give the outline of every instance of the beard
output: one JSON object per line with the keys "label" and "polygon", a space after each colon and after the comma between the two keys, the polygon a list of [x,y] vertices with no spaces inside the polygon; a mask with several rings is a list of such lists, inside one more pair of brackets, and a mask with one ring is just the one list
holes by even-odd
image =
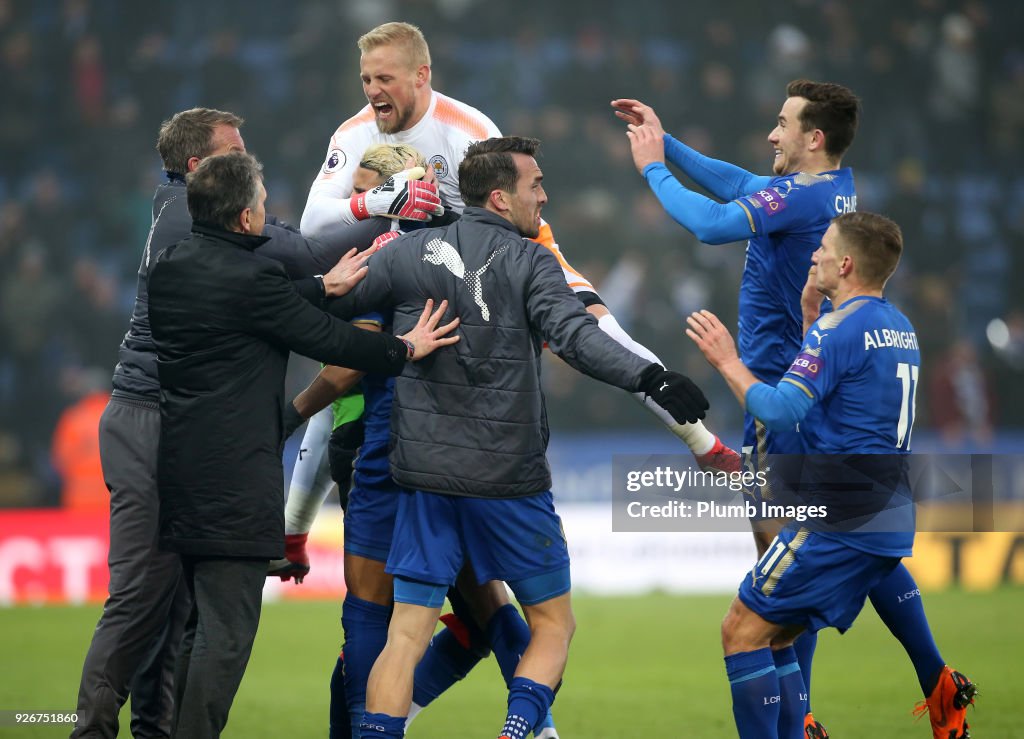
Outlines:
{"label": "beard", "polygon": [[526,223],[518,227],[520,234],[525,237],[531,239],[536,239],[539,235],[539,225],[535,219],[532,216]]}
{"label": "beard", "polygon": [[387,134],[393,134],[404,130],[408,123],[411,117],[412,109],[402,109],[392,102],[391,105],[391,114],[385,121],[375,115],[375,123],[380,133]]}

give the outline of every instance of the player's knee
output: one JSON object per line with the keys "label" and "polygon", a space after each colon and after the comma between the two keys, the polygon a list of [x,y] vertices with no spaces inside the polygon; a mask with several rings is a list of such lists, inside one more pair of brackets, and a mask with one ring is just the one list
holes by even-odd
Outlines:
{"label": "player's knee", "polygon": [[731,611],[725,615],[722,621],[720,630],[722,647],[725,654],[730,654],[733,632],[733,622],[731,618]]}
{"label": "player's knee", "polygon": [[572,641],[576,628],[576,620],[567,594],[546,602],[524,608],[530,628],[532,634],[563,641],[567,645]]}
{"label": "player's knee", "polygon": [[721,638],[723,651],[726,655],[749,650],[749,646],[743,636],[743,618],[735,600],[723,619],[721,626]]}

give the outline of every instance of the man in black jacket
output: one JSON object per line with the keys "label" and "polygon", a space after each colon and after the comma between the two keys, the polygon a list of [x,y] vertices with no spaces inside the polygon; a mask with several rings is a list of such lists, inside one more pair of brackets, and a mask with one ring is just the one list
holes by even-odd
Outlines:
{"label": "man in black jacket", "polygon": [[459,169],[460,192],[467,206],[460,221],[447,227],[419,230],[392,241],[370,259],[368,276],[339,306],[342,311],[394,307],[393,330],[406,331],[429,299],[447,298],[461,318],[459,344],[423,365],[408,366],[396,381],[391,431],[391,473],[396,482],[410,491],[401,495],[386,571],[394,575],[394,610],[386,647],[371,671],[362,736],[401,737],[411,698],[413,671],[431,637],[443,598],[464,563],[470,563],[478,581],[505,580],[527,613],[532,638],[511,683],[504,734],[518,739],[534,729],[547,711],[564,670],[573,629],[567,545],[551,497],[551,473],[546,457],[548,431],[540,382],[540,354],[544,342],[574,368],[629,391],[647,393],[681,423],[703,418],[708,403],[691,380],[639,357],[605,334],[567,285],[558,261],[548,249],[530,240],[541,226],[540,212],[547,199],[535,157],[538,141],[508,136],[471,144]]}
{"label": "man in black jacket", "polygon": [[[153,200],[152,225],[138,272],[137,295],[129,328],[120,347],[120,360],[114,372],[112,396],[100,422],[100,447],[105,481],[111,495],[109,596],[84,661],[78,700],[78,722],[72,736],[111,739],[118,734],[118,713],[130,694],[132,698],[131,730],[136,739],[167,737],[171,728],[173,667],[191,602],[182,582],[179,556],[157,550],[156,464],[159,423],[156,351],[150,334],[147,281],[150,266],[164,249],[188,236],[193,223],[186,204],[185,178],[206,156],[246,150],[239,128],[244,121],[233,113],[196,107],[176,114],[161,125],[157,145],[168,180],[157,187]],[[351,247],[363,247],[390,228],[390,220],[377,217],[325,232],[319,240],[308,239],[270,215],[262,233],[269,238],[255,252],[279,261],[292,279],[328,272]]]}
{"label": "man in black jacket", "polygon": [[361,331],[313,306],[325,297],[343,294],[364,275],[370,250],[355,258],[350,254],[325,276],[294,284],[279,263],[254,252],[268,237],[263,236],[265,191],[258,162],[248,154],[235,152],[204,159],[188,177],[187,202],[193,221],[192,235],[161,253],[149,272],[150,324],[158,356],[161,425],[157,468],[161,547],[179,553],[194,602],[175,685],[177,704],[172,734],[193,739],[219,736],[244,670],[257,629],[267,561],[284,555],[281,447],[284,440],[284,381],[289,349],[324,362],[396,376],[407,360],[423,358],[437,347],[455,343],[459,337],[440,338],[458,325],[457,319],[437,329],[445,304],[431,315],[432,303],[409,333],[399,336]]}

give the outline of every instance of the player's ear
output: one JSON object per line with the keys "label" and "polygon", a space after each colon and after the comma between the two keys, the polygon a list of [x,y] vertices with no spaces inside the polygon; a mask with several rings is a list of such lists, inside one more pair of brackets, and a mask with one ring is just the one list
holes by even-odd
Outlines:
{"label": "player's ear", "polygon": [[419,66],[416,70],[415,79],[415,83],[417,87],[430,83],[431,75],[431,70],[430,66],[425,64]]}
{"label": "player's ear", "polygon": [[811,136],[809,144],[809,149],[812,151],[824,151],[825,147],[825,133],[820,129],[815,129],[811,132]]}
{"label": "player's ear", "polygon": [[504,212],[509,210],[509,198],[508,193],[500,189],[496,189],[491,191],[489,198],[492,205],[498,212]]}

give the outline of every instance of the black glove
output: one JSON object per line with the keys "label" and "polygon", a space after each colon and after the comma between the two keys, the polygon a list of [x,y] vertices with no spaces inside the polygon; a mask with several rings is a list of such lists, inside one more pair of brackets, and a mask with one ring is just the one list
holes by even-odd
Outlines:
{"label": "black glove", "polygon": [[295,407],[293,402],[286,402],[282,417],[283,425],[283,440],[287,440],[306,420]]}
{"label": "black glove", "polygon": [[687,377],[681,374],[666,370],[660,364],[652,363],[642,373],[640,379],[640,390],[671,414],[678,423],[692,423],[704,418],[710,405],[701,390]]}

